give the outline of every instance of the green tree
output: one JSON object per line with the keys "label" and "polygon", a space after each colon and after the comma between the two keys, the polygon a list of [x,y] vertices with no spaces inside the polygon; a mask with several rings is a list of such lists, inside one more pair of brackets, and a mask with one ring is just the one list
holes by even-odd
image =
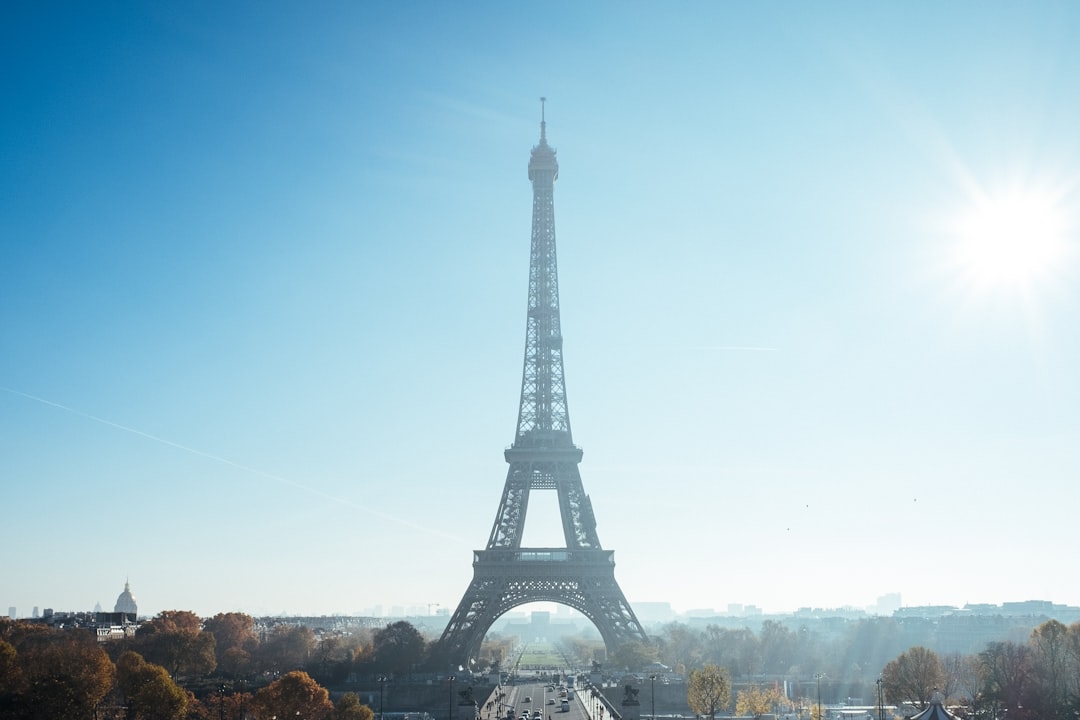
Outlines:
{"label": "green tree", "polygon": [[257,720],[270,720],[274,717],[283,718],[301,717],[305,720],[329,720],[334,710],[328,691],[313,680],[307,673],[300,671],[292,671],[255,693],[252,703],[252,708]]}
{"label": "green tree", "polygon": [[398,674],[409,674],[412,668],[424,659],[426,644],[420,632],[411,624],[406,621],[398,621],[375,633],[373,640],[374,661],[380,671]]}
{"label": "green tree", "polygon": [[126,700],[129,716],[133,720],[179,720],[185,717],[188,707],[188,697],[186,691],[174,682],[164,667],[146,661],[137,652],[127,651],[117,661],[117,683]]}
{"label": "green tree", "polygon": [[658,660],[658,654],[657,647],[650,643],[638,640],[630,640],[617,647],[609,659],[609,664],[619,668],[624,668],[631,671],[637,671]]}
{"label": "green tree", "polygon": [[798,640],[795,634],[780,622],[770,619],[763,622],[760,632],[760,645],[761,669],[764,674],[786,674],[792,664],[794,653]]}
{"label": "green tree", "polygon": [[1073,670],[1070,681],[1069,690],[1075,716],[1080,718],[1080,621],[1069,625],[1067,632],[1065,646],[1069,661]]}
{"label": "green tree", "polygon": [[315,636],[310,628],[302,626],[277,625],[258,649],[258,665],[266,672],[286,672],[303,668],[307,663],[315,647]]}
{"label": "green tree", "polygon": [[727,708],[730,702],[731,684],[729,674],[726,668],[710,664],[706,665],[700,669],[691,672],[687,683],[687,700],[691,709],[698,715],[707,715],[711,718],[715,718],[716,712]]}
{"label": "green tree", "polygon": [[1026,706],[1040,717],[1049,720],[1075,720],[1070,694],[1074,684],[1073,680],[1080,669],[1071,661],[1068,644],[1069,629],[1058,620],[1049,620],[1036,628],[1031,634],[1029,642],[1032,653],[1032,676],[1034,687]]}
{"label": "green tree", "polygon": [[935,690],[940,690],[944,687],[945,677],[942,664],[936,653],[922,646],[916,646],[902,653],[895,659],[886,664],[882,672],[882,681],[887,700],[893,703],[913,702],[921,709],[926,708]]}
{"label": "green tree", "polygon": [[708,663],[729,668],[736,668],[735,675],[746,674],[754,666],[758,652],[758,640],[748,628],[732,629],[711,625],[706,627],[703,639],[703,659]]}
{"label": "green tree", "polygon": [[662,655],[663,661],[671,667],[690,667],[695,666],[699,663],[703,653],[702,638],[701,633],[682,623],[671,623],[663,628],[661,636],[663,643]]}
{"label": "green tree", "polygon": [[352,692],[348,692],[341,696],[335,705],[333,716],[334,720],[374,720],[374,712],[369,706],[362,704],[357,694]]}
{"label": "green tree", "polygon": [[979,656],[980,669],[985,683],[985,694],[988,700],[1007,711],[1010,718],[1021,715],[1020,711],[1029,693],[1033,672],[1030,649],[1026,646],[1009,641],[988,643],[986,648]]}

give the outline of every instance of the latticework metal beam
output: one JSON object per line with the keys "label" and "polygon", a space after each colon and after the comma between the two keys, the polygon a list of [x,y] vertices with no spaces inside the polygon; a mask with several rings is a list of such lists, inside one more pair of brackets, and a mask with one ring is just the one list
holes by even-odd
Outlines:
{"label": "latticework metal beam", "polygon": [[[547,600],[572,607],[590,619],[600,632],[609,651],[630,640],[647,638],[615,579],[613,553],[601,548],[590,498],[585,494],[578,468],[583,452],[573,444],[564,379],[554,219],[554,182],[558,175],[557,152],[546,143],[546,123],[542,116],[540,142],[533,148],[528,169],[534,196],[525,351],[518,419],[514,443],[504,454],[510,466],[486,551],[477,551],[474,560],[474,578],[441,637],[435,654],[450,664],[464,664],[478,652],[484,635],[498,617],[516,606]],[[521,539],[532,489],[557,493],[566,548],[522,549]]]}

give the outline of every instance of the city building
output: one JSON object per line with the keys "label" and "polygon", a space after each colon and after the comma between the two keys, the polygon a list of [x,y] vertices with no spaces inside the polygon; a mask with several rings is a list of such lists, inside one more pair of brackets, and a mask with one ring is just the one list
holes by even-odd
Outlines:
{"label": "city building", "polygon": [[125,580],[125,586],[123,592],[119,595],[114,608],[114,613],[122,613],[132,616],[132,620],[137,619],[137,604],[130,590],[129,582]]}

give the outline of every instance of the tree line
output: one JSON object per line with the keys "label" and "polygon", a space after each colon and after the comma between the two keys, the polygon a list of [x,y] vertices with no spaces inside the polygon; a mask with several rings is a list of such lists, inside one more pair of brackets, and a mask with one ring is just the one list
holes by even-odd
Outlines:
{"label": "tree line", "polygon": [[407,622],[392,623],[380,630],[318,636],[308,627],[284,624],[258,629],[253,617],[240,613],[223,613],[204,620],[189,611],[165,611],[139,626],[133,636],[101,643],[89,630],[56,628],[37,622],[0,619],[0,717],[13,720],[107,720],[112,717],[133,720],[268,720],[273,717],[301,717],[311,720],[373,720],[373,711],[354,693],[346,693],[333,703],[326,687],[341,684],[351,675],[391,677],[410,673],[423,658],[428,645],[417,629]]}
{"label": "tree line", "polygon": [[[920,644],[898,651],[889,633],[875,634],[872,629],[890,629],[891,623],[856,623],[839,638],[828,642],[803,628],[792,629],[772,620],[764,622],[760,632],[711,626],[700,632],[679,623],[666,626],[646,643],[631,643],[617,650],[608,661],[612,666],[633,672],[658,661],[687,677],[687,703],[696,714],[708,716],[723,712],[754,716],[768,712],[806,708],[815,719],[821,715],[820,704],[837,704],[853,696],[868,705],[876,704],[879,679],[885,704],[924,710],[937,692],[964,717],[1021,720],[1074,720],[1080,716],[1080,621],[1067,626],[1053,619],[1036,626],[1025,640],[988,641],[983,649],[972,653],[938,653]],[[583,656],[591,652],[586,640],[569,640],[569,646]],[[788,682],[788,697],[779,692],[782,682]],[[897,654],[888,659],[882,653],[890,651]]]}

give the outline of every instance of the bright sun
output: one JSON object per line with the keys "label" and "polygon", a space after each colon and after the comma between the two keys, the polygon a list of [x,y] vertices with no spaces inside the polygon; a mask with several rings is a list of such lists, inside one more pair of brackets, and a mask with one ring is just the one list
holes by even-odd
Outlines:
{"label": "bright sun", "polygon": [[954,228],[955,243],[952,249],[951,263],[959,270],[965,285],[977,292],[1028,291],[1057,274],[1065,260],[1067,225],[1065,216],[1054,196],[1049,193],[1018,191],[994,197],[983,197],[957,218]]}

